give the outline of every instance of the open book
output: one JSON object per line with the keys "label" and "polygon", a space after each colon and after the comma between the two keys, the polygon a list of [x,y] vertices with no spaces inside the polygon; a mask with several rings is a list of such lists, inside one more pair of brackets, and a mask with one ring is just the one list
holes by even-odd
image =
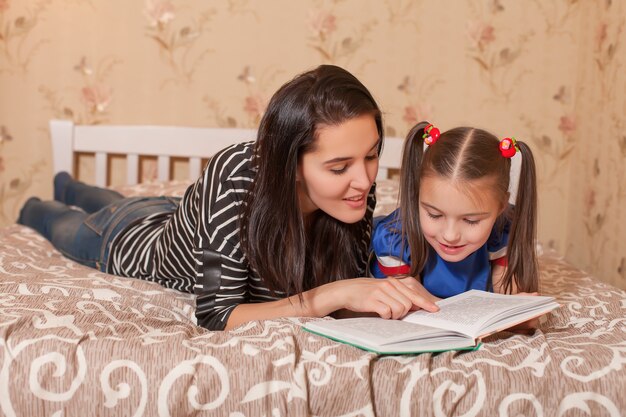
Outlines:
{"label": "open book", "polygon": [[307,331],[367,350],[382,354],[397,354],[431,352],[450,350],[472,350],[478,348],[480,339],[486,336],[511,327],[544,314],[558,307],[553,297],[497,294],[476,290],[469,291],[436,303],[441,308],[436,314],[421,310],[410,313],[401,320],[387,320],[380,318],[368,317],[307,322],[304,327]]}

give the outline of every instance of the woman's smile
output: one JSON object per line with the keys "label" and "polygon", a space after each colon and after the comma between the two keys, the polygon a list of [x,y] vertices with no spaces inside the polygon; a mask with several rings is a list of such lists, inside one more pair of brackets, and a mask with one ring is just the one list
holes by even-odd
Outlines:
{"label": "woman's smile", "polygon": [[361,208],[365,205],[366,201],[366,196],[365,194],[361,194],[356,196],[344,198],[343,200],[351,207],[356,209],[360,209]]}

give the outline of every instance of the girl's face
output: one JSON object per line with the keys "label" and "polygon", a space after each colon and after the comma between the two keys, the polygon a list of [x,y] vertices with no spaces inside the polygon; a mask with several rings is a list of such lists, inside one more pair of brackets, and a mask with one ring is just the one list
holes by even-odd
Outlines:
{"label": "girl's face", "polygon": [[380,139],[374,117],[370,115],[364,115],[346,121],[338,125],[318,127],[314,151],[304,154],[298,166],[297,185],[300,207],[305,217],[318,209],[345,223],[354,223],[359,221],[365,216],[369,191],[375,179],[378,169],[378,150]]}
{"label": "girl's face", "polygon": [[426,240],[435,250],[442,259],[449,262],[456,262],[461,261],[484,245],[488,239],[498,215],[502,213],[504,206],[497,198],[492,188],[493,180],[488,178],[472,181],[470,189],[463,189],[464,183],[455,183],[449,180],[435,175],[422,178],[420,186],[419,216],[421,228]]}

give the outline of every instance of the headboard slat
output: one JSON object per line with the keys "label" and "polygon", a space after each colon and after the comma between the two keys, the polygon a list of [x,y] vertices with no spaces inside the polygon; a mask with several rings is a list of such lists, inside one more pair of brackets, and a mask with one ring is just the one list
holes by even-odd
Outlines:
{"label": "headboard slat", "polygon": [[170,178],[170,156],[159,155],[157,163],[157,177],[159,181],[168,181]]}
{"label": "headboard slat", "polygon": [[195,157],[193,157],[189,159],[189,178],[198,178],[201,172],[201,158]]}
{"label": "headboard slat", "polygon": [[74,130],[74,125],[71,121],[63,120],[50,120],[50,134],[52,142],[52,149],[54,173],[65,171],[70,173],[74,172],[73,134]]}
{"label": "headboard slat", "polygon": [[139,162],[139,158],[138,154],[128,154],[126,159],[127,179],[127,185],[134,185],[138,183]]}
{"label": "headboard slat", "polygon": [[104,125],[90,126],[83,125],[74,127],[74,151],[85,152],[94,152],[103,151],[122,154],[133,153],[149,156],[167,155],[173,157],[188,157],[193,156],[210,157],[218,150],[232,144],[256,139],[256,131],[251,129],[201,128],[166,126],[128,126],[116,125],[108,126]]}
{"label": "headboard slat", "polygon": [[108,163],[107,153],[103,152],[95,152],[95,182],[97,186],[102,187],[106,187],[107,183],[107,179]]}
{"label": "headboard slat", "polygon": [[[202,160],[210,157],[227,146],[256,139],[256,131],[252,129],[183,127],[170,126],[80,125],[74,125],[73,121],[61,120],[50,120],[51,137],[53,144],[53,172],[67,171],[75,175],[74,162],[74,154],[79,152],[96,153],[96,183],[100,186],[107,186],[107,154],[127,154],[127,183],[134,184],[138,182],[139,165],[138,156],[157,156],[158,179],[165,181],[170,180],[170,157],[189,159],[189,179],[194,180],[200,175],[202,168]],[[378,179],[387,178],[390,169],[400,169],[404,139],[395,137],[386,137],[383,152],[380,157]]]}

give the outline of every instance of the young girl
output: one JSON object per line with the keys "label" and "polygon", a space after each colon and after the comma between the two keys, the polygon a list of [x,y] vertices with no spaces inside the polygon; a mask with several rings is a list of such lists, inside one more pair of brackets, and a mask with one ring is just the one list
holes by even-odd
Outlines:
{"label": "young girl", "polygon": [[326,65],[300,75],[281,87],[271,100],[260,124],[257,141],[228,147],[213,156],[198,180],[187,189],[182,199],[163,197],[123,198],[120,194],[79,183],[65,173],[57,175],[54,182],[55,201],[43,202],[36,198],[29,199],[22,208],[18,222],[34,228],[70,259],[108,273],[154,281],[164,286],[197,294],[196,316],[199,324],[209,329],[227,329],[251,320],[290,316],[323,316],[342,309],[396,318],[415,308],[437,309],[419,283],[412,279],[382,281],[368,278],[346,279],[365,275],[375,197],[374,179],[378,169],[378,156],[383,144],[383,128],[380,110],[368,90],[352,75],[339,67]]}
{"label": "young girl", "polygon": [[[481,129],[459,127],[440,134],[439,130],[425,121],[416,125],[409,133],[405,142],[400,182],[400,208],[379,222],[374,230],[372,244],[376,256],[370,264],[371,274],[377,277],[404,275],[419,277],[426,290],[436,297],[445,298],[473,289],[502,293],[535,292],[538,288],[538,270],[535,249],[536,221],[536,184],[534,160],[530,149],[525,143],[509,138],[500,141],[493,135]],[[512,157],[521,158],[518,175],[511,175]]]}

